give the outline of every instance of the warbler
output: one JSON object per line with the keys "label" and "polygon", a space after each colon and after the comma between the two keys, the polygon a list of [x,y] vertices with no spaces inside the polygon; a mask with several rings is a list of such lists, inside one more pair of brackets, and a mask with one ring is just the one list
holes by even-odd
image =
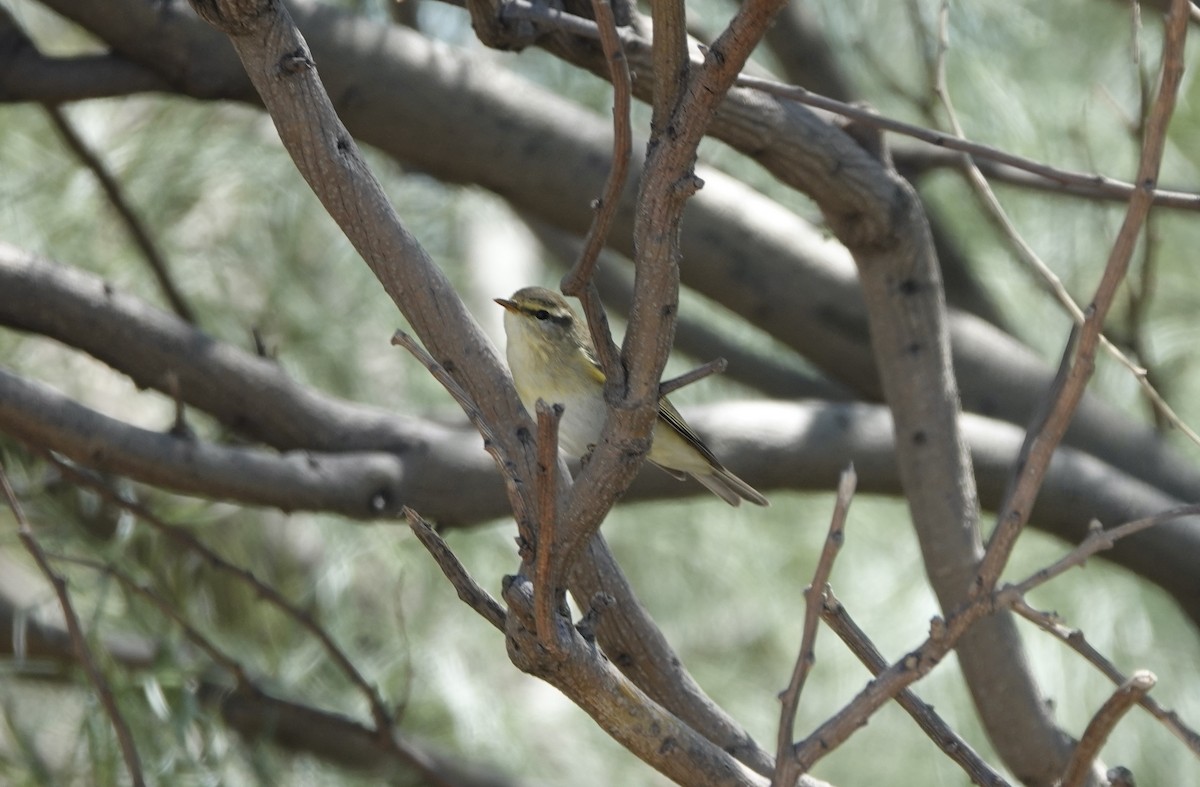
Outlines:
{"label": "warbler", "polygon": [[[528,287],[519,290],[508,299],[494,299],[506,311],[504,317],[509,367],[522,402],[532,414],[538,399],[564,406],[559,426],[559,444],[569,455],[584,458],[599,441],[606,417],[603,387],[606,379],[596,357],[588,331],[564,297],[543,287]],[[648,460],[680,480],[690,476],[731,505],[738,506],[743,499],[764,507],[769,505],[766,497],[725,468],[665,396],[661,398]]]}

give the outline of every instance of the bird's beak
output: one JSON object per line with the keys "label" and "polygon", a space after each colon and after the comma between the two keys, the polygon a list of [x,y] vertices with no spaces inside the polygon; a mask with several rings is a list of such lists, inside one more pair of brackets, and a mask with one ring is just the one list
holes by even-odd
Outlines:
{"label": "bird's beak", "polygon": [[514,312],[518,311],[518,307],[516,303],[510,300],[501,298],[497,298],[493,301],[510,312]]}

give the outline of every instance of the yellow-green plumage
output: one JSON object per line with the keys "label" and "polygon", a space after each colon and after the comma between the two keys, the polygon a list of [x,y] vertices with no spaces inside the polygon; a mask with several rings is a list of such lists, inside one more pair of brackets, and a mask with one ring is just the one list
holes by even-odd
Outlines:
{"label": "yellow-green plumage", "polygon": [[[562,296],[546,288],[530,287],[519,290],[509,299],[495,299],[506,310],[504,323],[508,340],[507,357],[517,390],[526,408],[532,413],[538,398],[564,407],[559,427],[560,448],[577,457],[583,457],[599,440],[606,416],[603,394],[604,375],[595,357],[587,330]],[[692,477],[731,505],[738,506],[743,499],[762,506],[770,505],[761,494],[726,469],[686,422],[665,396],[659,403],[659,415],[647,459],[677,478]]]}

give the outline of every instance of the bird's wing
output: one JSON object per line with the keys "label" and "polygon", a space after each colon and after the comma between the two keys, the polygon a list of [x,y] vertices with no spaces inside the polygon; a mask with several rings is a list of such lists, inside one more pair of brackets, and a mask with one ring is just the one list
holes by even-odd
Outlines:
{"label": "bird's wing", "polygon": [[[659,418],[684,439],[687,443],[693,447],[715,468],[724,468],[721,463],[693,429],[689,425],[671,402],[665,397],[661,397],[659,401]],[[581,350],[589,362],[588,368],[593,375],[594,379],[602,384],[607,380],[605,375],[590,341],[586,341],[581,345]],[[678,478],[677,472],[669,469],[666,471]]]}
{"label": "bird's wing", "polygon": [[659,417],[681,436],[686,442],[694,448],[715,468],[722,468],[723,466],[717,458],[694,430],[689,425],[671,402],[665,397],[660,397],[659,402]]}

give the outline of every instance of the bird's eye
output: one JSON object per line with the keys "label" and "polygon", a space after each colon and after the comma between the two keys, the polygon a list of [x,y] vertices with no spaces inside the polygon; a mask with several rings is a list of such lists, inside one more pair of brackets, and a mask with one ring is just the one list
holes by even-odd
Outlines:
{"label": "bird's eye", "polygon": [[548,311],[544,309],[540,309],[533,314],[540,321],[544,321],[549,319],[550,315]]}

